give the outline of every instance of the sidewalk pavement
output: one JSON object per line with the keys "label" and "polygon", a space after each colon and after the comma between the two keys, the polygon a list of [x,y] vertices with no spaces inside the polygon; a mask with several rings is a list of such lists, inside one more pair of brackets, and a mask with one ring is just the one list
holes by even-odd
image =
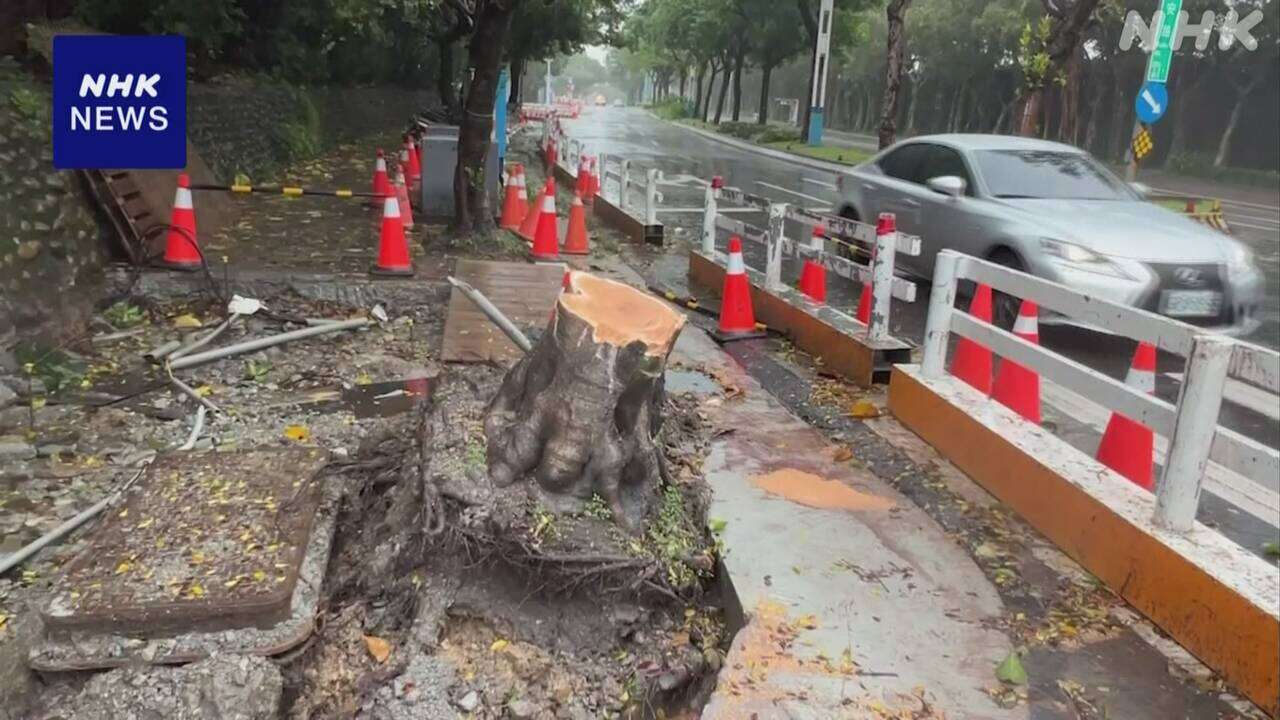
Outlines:
{"label": "sidewalk pavement", "polygon": [[[724,570],[731,587],[730,624],[741,623],[703,720],[777,720],[890,717],[905,711],[918,718],[1027,718],[1027,705],[1006,709],[997,706],[985,690],[999,684],[993,672],[1013,649],[1006,635],[992,628],[1005,611],[995,588],[968,555],[919,507],[845,456],[817,430],[796,417],[694,324],[688,324],[679,338],[669,363],[699,370],[742,392],[728,398],[720,388],[707,393],[703,406],[712,425],[726,431],[713,440],[703,469],[713,493],[709,516],[713,529],[721,526]],[[626,282],[640,282],[633,270],[611,260],[602,263]],[[735,603],[742,617],[732,618]]]}

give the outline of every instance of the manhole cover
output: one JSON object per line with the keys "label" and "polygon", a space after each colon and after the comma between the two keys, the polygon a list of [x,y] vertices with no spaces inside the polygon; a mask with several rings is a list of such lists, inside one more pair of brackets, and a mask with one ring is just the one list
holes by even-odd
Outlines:
{"label": "manhole cover", "polygon": [[322,492],[316,475],[327,461],[327,453],[317,447],[165,455],[156,459],[120,505],[113,508],[92,535],[88,548],[69,563],[43,616],[50,635],[79,630],[147,637],[248,626],[267,627],[289,617],[290,602]]}

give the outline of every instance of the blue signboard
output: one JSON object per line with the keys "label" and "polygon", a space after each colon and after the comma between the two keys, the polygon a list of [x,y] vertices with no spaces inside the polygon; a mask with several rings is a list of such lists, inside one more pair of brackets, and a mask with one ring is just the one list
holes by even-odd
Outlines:
{"label": "blue signboard", "polygon": [[1166,112],[1168,105],[1168,93],[1164,83],[1152,82],[1148,81],[1142,85],[1135,100],[1135,108],[1137,116],[1143,123],[1150,124],[1159,120]]}
{"label": "blue signboard", "polygon": [[53,39],[53,106],[52,129],[54,165],[60,169],[97,168],[183,168],[186,164],[186,41],[180,36],[56,35]]}

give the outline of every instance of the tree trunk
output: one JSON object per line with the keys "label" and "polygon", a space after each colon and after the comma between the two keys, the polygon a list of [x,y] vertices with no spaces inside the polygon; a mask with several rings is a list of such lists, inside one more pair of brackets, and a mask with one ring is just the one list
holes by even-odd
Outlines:
{"label": "tree trunk", "polygon": [[739,49],[734,61],[733,88],[732,121],[736,123],[740,121],[741,116],[742,94],[742,75],[744,67],[745,57],[745,49]]}
{"label": "tree trunk", "polygon": [[1040,117],[1042,113],[1043,95],[1043,88],[1037,88],[1027,92],[1024,98],[1017,134],[1026,137],[1037,137],[1037,129],[1040,123]]}
{"label": "tree trunk", "polygon": [[696,92],[695,99],[694,116],[700,118],[703,116],[702,105],[703,92],[707,69],[706,63],[702,63],[699,67],[696,78]]}
{"label": "tree trunk", "polygon": [[811,112],[814,98],[813,92],[816,69],[816,61],[818,30],[816,14],[812,8],[810,0],[797,0],[797,5],[810,47],[808,82],[804,95],[804,107],[798,115],[800,122],[800,136],[802,141],[807,142]]}
{"label": "tree trunk", "polygon": [[683,99],[686,95],[686,88],[688,76],[687,68],[682,68],[679,74],[679,96]]}
{"label": "tree trunk", "polygon": [[723,70],[720,87],[717,100],[717,105],[714,117],[714,123],[718,125],[721,121],[728,89],[730,85],[730,74],[732,70],[729,60],[727,58],[723,65]]}
{"label": "tree trunk", "polygon": [[1231,146],[1233,136],[1248,99],[1259,81],[1255,80],[1243,88],[1233,87],[1236,93],[1235,101],[1226,126],[1223,131],[1218,147],[1214,162],[1214,168],[1223,168],[1230,162]]}
{"label": "tree trunk", "polygon": [[889,0],[886,11],[888,21],[885,84],[881,109],[881,119],[878,136],[879,146],[882,150],[895,142],[896,132],[899,92],[901,81],[905,40],[904,33],[905,15],[911,0]]}
{"label": "tree trunk", "polygon": [[597,494],[609,505],[614,515],[631,533],[641,531],[660,478],[661,451],[658,441],[664,401],[664,375],[667,358],[684,323],[684,316],[647,294],[623,284],[576,271],[569,274],[569,286],[558,299],[553,319],[536,346],[508,372],[485,417],[489,479],[500,488],[530,476],[539,501],[555,512],[577,512]]}
{"label": "tree trunk", "polygon": [[760,93],[756,123],[760,125],[765,125],[768,119],[768,115],[771,74],[773,69],[772,65],[766,64],[761,67],[762,74],[760,88]]}
{"label": "tree trunk", "polygon": [[911,82],[908,89],[909,95],[905,125],[905,131],[908,136],[916,134],[916,114],[920,92],[920,83]]}
{"label": "tree trunk", "polygon": [[707,122],[710,111],[710,104],[715,86],[716,77],[719,72],[719,70],[713,61],[710,66],[710,74],[705,97],[703,101],[702,112],[699,119],[703,122]]}
{"label": "tree trunk", "polygon": [[1084,146],[1086,150],[1101,157],[1105,157],[1105,152],[1099,152],[1100,148],[1098,147],[1101,112],[1104,98],[1108,98],[1113,86],[1108,78],[1097,77],[1096,82],[1097,88],[1092,98],[1089,113],[1089,117],[1086,130]]}
{"label": "tree trunk", "polygon": [[524,58],[512,59],[509,67],[510,79],[510,92],[508,104],[508,109],[518,109],[522,103],[522,92],[524,69],[526,62]]}
{"label": "tree trunk", "polygon": [[487,234],[494,230],[494,219],[489,207],[485,161],[489,150],[499,68],[512,16],[519,0],[489,0],[483,3],[469,47],[471,78],[465,98],[465,112],[459,129],[458,154],[453,186],[455,203],[455,211],[452,228],[455,235],[464,237],[476,233]]}

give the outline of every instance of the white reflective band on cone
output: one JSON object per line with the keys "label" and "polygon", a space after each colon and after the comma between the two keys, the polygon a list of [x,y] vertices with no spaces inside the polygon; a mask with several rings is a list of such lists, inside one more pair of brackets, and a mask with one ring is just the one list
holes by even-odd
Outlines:
{"label": "white reflective band on cone", "polygon": [[1016,319],[1012,331],[1014,335],[1038,335],[1038,324],[1036,316],[1027,316],[1019,314]]}
{"label": "white reflective band on cone", "polygon": [[174,209],[193,209],[193,204],[191,192],[188,188],[179,187],[176,190],[174,205]]}
{"label": "white reflective band on cone", "polygon": [[377,158],[375,166],[375,171],[379,171],[386,172],[386,164],[384,158]]}
{"label": "white reflective band on cone", "polygon": [[1153,371],[1130,368],[1126,376],[1125,384],[1138,390],[1150,394],[1155,393],[1155,375]]}
{"label": "white reflective band on cone", "polygon": [[389,196],[384,199],[384,218],[400,218],[400,213],[397,198]]}
{"label": "white reflective band on cone", "polygon": [[745,274],[745,266],[741,253],[731,253],[728,260],[727,273],[730,274]]}
{"label": "white reflective band on cone", "polygon": [[550,195],[544,195],[542,208],[542,212],[549,212],[554,214],[556,210],[554,196]]}

